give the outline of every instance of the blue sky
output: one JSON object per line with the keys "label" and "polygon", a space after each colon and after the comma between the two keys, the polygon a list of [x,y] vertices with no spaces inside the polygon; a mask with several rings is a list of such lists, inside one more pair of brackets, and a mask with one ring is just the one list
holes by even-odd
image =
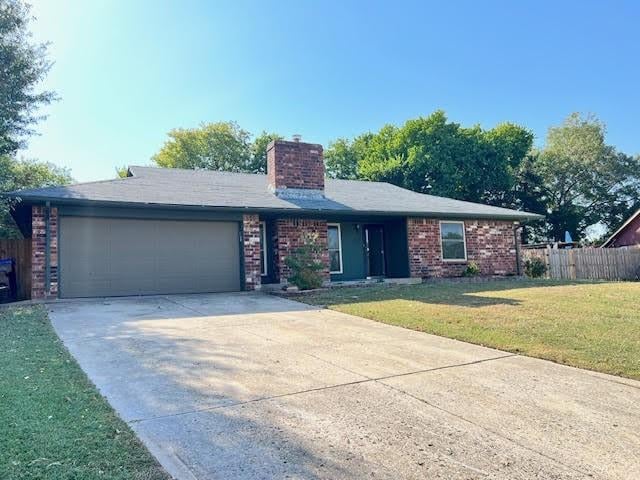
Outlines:
{"label": "blue sky", "polygon": [[45,83],[60,94],[61,100],[44,110],[50,117],[38,126],[41,136],[33,138],[23,155],[67,166],[78,181],[113,178],[116,165],[148,164],[172,128],[197,126],[200,122],[234,120],[250,132],[273,131],[283,135],[302,134],[304,140],[326,144],[337,137],[354,135],[443,109],[454,122],[489,128],[505,120],[531,127],[541,145],[547,129],[574,111],[594,113],[608,125],[608,141],[629,154],[640,153],[640,92],[638,87],[640,76],[640,1],[459,1],[449,2],[303,1],[254,2],[240,1],[75,1],[33,0],[35,38],[52,42],[49,53],[55,63]]}

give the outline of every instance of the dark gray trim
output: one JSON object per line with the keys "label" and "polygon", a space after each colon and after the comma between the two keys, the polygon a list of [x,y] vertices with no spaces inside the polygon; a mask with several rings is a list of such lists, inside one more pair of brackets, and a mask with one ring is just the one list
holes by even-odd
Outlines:
{"label": "dark gray trim", "polygon": [[405,226],[404,224],[406,236],[407,260],[407,277],[411,277],[411,255],[409,233],[408,220],[406,217],[404,220]]}
{"label": "dark gray trim", "polygon": [[64,298],[62,292],[62,283],[61,278],[63,274],[62,271],[62,258],[60,244],[61,246],[61,228],[60,213],[58,210],[57,227],[57,258],[58,262],[57,267],[57,280],[58,284],[57,287],[57,298]]}
{"label": "dark gray trim", "polygon": [[44,210],[45,218],[45,283],[44,287],[45,291],[45,296],[49,296],[50,292],[50,233],[51,235],[50,226],[50,204],[51,203],[47,202]]}
{"label": "dark gray trim", "polygon": [[64,205],[59,206],[59,214],[65,216],[99,217],[114,218],[148,219],[161,220],[178,220],[201,221],[242,221],[242,215],[238,213],[228,212],[202,211],[139,207],[135,208],[131,207],[108,207]]}
{"label": "dark gray trim", "polygon": [[520,243],[518,239],[519,231],[523,227],[520,225],[515,225],[513,230],[514,232],[514,238],[516,254],[516,267],[517,275],[520,276],[522,275],[521,260],[521,254]]}
{"label": "dark gray trim", "polygon": [[544,216],[530,213],[520,215],[476,214],[445,214],[438,212],[420,211],[422,212],[403,211],[391,212],[352,210],[347,209],[341,210],[286,208],[226,207],[216,207],[201,205],[185,205],[141,203],[110,201],[98,201],[83,199],[69,199],[33,196],[25,197],[15,196],[25,202],[35,204],[48,201],[53,201],[59,206],[72,205],[90,207],[115,207],[174,210],[209,212],[231,212],[243,214],[277,215],[281,217],[320,217],[330,219],[364,216],[371,216],[388,217],[401,216],[440,219],[480,219],[532,221],[544,218]]}
{"label": "dark gray trim", "polygon": [[246,291],[246,280],[245,265],[244,242],[244,221],[240,221],[238,227],[239,239],[239,253],[240,275],[240,291]]}

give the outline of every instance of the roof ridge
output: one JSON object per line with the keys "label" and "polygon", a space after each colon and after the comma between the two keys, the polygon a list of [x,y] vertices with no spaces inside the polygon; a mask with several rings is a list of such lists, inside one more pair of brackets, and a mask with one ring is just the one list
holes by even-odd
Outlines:
{"label": "roof ridge", "polygon": [[[145,165],[129,165],[128,168],[143,169],[149,169],[161,171],[168,171],[201,172],[215,174],[238,175],[247,175],[265,177],[266,173],[235,172],[224,170],[196,169],[153,166]],[[370,180],[348,179],[342,179],[326,177],[325,180],[344,182],[354,182],[372,184],[379,184],[390,185],[399,188],[403,188],[386,182]],[[418,191],[413,193],[419,193]]]}
{"label": "roof ridge", "polygon": [[202,172],[216,174],[248,175],[259,176],[266,176],[266,174],[262,173],[239,172],[235,172],[223,170],[197,169],[183,168],[166,167],[154,166],[134,165],[130,165],[126,168],[148,169],[171,172],[169,171],[186,172],[190,172],[195,173]]}

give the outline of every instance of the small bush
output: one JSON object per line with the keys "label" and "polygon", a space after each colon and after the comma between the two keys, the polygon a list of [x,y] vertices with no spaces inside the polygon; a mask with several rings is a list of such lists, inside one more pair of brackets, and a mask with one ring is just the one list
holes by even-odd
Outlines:
{"label": "small bush", "polygon": [[473,277],[479,275],[481,270],[480,269],[479,265],[474,261],[470,261],[463,272],[463,276],[466,277]]}
{"label": "small bush", "polygon": [[534,257],[525,261],[525,273],[527,277],[534,278],[539,278],[544,276],[546,272],[547,268],[545,263],[543,259],[536,257]]}
{"label": "small bush", "polygon": [[317,242],[318,236],[313,234],[305,234],[303,237],[302,245],[296,249],[285,259],[285,263],[291,270],[292,274],[288,279],[289,282],[296,286],[301,290],[307,290],[322,287],[322,279],[321,272],[324,268],[322,263],[318,260],[321,256],[321,250]]}

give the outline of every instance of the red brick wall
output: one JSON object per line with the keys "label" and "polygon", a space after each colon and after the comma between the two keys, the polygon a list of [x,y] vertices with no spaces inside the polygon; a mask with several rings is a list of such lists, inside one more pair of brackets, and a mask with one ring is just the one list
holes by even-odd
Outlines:
{"label": "red brick wall", "polygon": [[276,221],[277,241],[277,264],[280,282],[285,283],[288,278],[291,274],[289,267],[285,263],[287,256],[297,248],[304,244],[305,235],[311,235],[315,236],[321,250],[319,257],[315,260],[322,262],[324,268],[321,274],[325,281],[330,281],[329,268],[329,259],[327,237],[327,224],[326,220],[301,219],[279,219]]}
{"label": "red brick wall", "polygon": [[31,299],[39,299],[53,297],[57,297],[58,287],[58,243],[57,239],[58,217],[57,207],[50,208],[49,231],[50,235],[49,280],[49,285],[46,285],[46,207],[40,206],[32,206],[32,276]]}
{"label": "red brick wall", "polygon": [[324,177],[323,146],[314,144],[276,140],[270,144],[267,150],[267,176],[270,187],[276,190],[290,188],[324,190]]}
{"label": "red brick wall", "polygon": [[625,246],[640,245],[640,214],[635,219],[628,224],[616,237],[609,245],[609,247],[618,247]]}
{"label": "red brick wall", "polygon": [[243,217],[243,243],[244,263],[245,285],[245,290],[253,290],[260,289],[261,283],[260,241],[260,225],[259,216],[255,214],[245,214]]}
{"label": "red brick wall", "polygon": [[464,221],[467,253],[467,261],[446,262],[442,260],[441,255],[440,229],[438,220],[422,218],[407,218],[410,270],[412,277],[447,277],[460,276],[466,267],[469,261],[475,261],[481,269],[481,275],[512,275],[517,273],[516,256],[516,246],[513,232],[514,224],[510,221],[468,220]]}

